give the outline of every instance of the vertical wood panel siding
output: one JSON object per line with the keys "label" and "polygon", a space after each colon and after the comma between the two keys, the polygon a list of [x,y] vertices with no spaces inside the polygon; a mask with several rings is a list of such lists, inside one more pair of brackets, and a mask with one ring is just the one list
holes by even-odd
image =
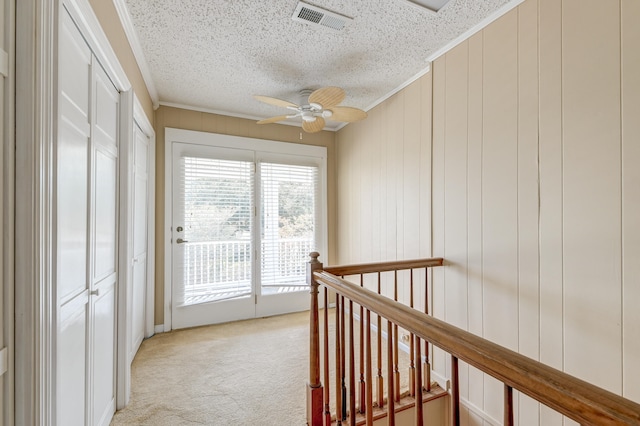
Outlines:
{"label": "vertical wood panel siding", "polygon": [[[538,246],[539,230],[538,223],[539,215],[538,204],[539,200],[538,173],[539,162],[538,153],[539,104],[538,95],[539,90],[538,79],[538,33],[537,2],[531,1],[523,4],[518,12],[518,234],[518,340],[518,348],[519,352],[533,359],[539,359],[539,342],[537,338],[540,329],[539,304],[539,269]],[[531,399],[514,391],[514,402],[519,408],[518,425],[536,425],[540,422],[538,404]]]}
{"label": "vertical wood panel siding", "polygon": [[623,394],[628,398],[640,401],[640,311],[638,304],[640,297],[640,222],[637,218],[640,207],[640,152],[640,49],[638,45],[640,38],[640,27],[637,22],[640,15],[640,2],[633,0],[623,0],[621,4],[622,56],[622,162],[623,210],[622,214],[623,228],[622,239],[623,243],[622,312],[622,347],[623,351],[622,358],[623,372],[622,376]]}
{"label": "vertical wood panel siding", "polygon": [[[357,229],[338,235],[339,262],[383,260],[433,255],[445,257],[447,265],[432,272],[432,312],[439,318],[626,397],[640,401],[640,285],[640,171],[640,29],[640,3],[634,0],[528,0],[433,62],[431,72],[371,111],[368,119],[338,132],[338,162],[339,222],[342,230]],[[461,412],[463,424],[481,424],[490,418],[502,418],[502,385],[461,363],[460,390],[465,407]],[[515,394],[516,418],[519,425],[554,425],[572,423],[523,396]],[[449,361],[440,351],[433,351],[433,369],[448,377]],[[354,196],[363,201],[353,210]]]}
{"label": "vertical wood panel siding", "polygon": [[[483,115],[482,103],[483,99],[483,33],[480,32],[469,39],[469,45],[468,49],[469,61],[468,69],[474,71],[468,73],[468,129],[467,152],[467,231],[468,235],[467,242],[468,311],[468,330],[478,335],[483,335],[483,319],[484,315],[482,278],[483,274],[482,257],[483,232],[482,223],[482,189]],[[469,368],[468,401],[476,407],[482,407],[484,399],[484,374],[475,368]],[[474,422],[474,414],[470,413],[469,424],[482,424],[481,420]]]}
{"label": "vertical wood panel siding", "polygon": [[[621,227],[620,46],[620,27],[619,2],[600,2],[596,0],[563,0],[563,70],[562,93],[563,105],[564,225],[564,363],[565,371],[614,392],[621,392]],[[594,57],[599,58],[597,68],[590,65]],[[589,258],[599,259],[597,268]]]}
{"label": "vertical wood panel siding", "polygon": [[[432,245],[434,253],[446,253],[444,233],[446,227],[444,181],[446,170],[445,151],[444,147],[446,135],[444,116],[446,108],[445,97],[446,80],[447,76],[446,67],[446,57],[441,57],[432,63],[433,83],[433,109],[432,113],[433,127],[432,135],[433,141],[432,156],[433,154],[432,171],[433,186],[432,211],[433,224],[432,229]],[[445,303],[444,290],[445,268],[434,268],[432,273],[433,277],[431,288],[432,294],[430,299],[432,306],[429,311],[438,318],[445,318]],[[433,370],[443,377],[447,376],[449,356],[436,348],[431,352]]]}

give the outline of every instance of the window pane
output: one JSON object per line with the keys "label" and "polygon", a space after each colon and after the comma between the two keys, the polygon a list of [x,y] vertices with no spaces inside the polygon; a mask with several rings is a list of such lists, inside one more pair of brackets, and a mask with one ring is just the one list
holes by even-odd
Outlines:
{"label": "window pane", "polygon": [[261,276],[262,294],[306,290],[305,274],[308,254],[316,248],[316,204],[318,189],[318,167],[260,163],[261,186]]}
{"label": "window pane", "polygon": [[184,240],[188,241],[184,246],[184,304],[199,303],[245,296],[251,294],[251,238],[253,203],[253,163],[194,157],[184,157],[181,191],[184,208]]}

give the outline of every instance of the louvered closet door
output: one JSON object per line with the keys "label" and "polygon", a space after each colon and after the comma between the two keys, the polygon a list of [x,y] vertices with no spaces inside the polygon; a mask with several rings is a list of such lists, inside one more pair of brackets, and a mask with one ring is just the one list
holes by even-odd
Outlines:
{"label": "louvered closet door", "polygon": [[210,147],[190,144],[173,143],[172,234],[172,328],[179,328],[251,318],[255,315],[254,253],[255,241],[253,234],[255,214],[254,199],[254,153],[250,151]]}

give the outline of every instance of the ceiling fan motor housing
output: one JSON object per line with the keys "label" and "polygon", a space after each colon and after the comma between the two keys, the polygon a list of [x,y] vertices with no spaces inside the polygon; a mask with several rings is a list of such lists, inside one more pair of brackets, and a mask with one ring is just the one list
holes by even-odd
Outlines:
{"label": "ceiling fan motor housing", "polygon": [[258,100],[273,105],[286,108],[296,113],[294,114],[273,117],[258,121],[259,124],[275,123],[282,120],[300,117],[302,120],[302,127],[307,132],[317,132],[323,129],[325,125],[325,118],[331,118],[336,121],[351,122],[361,120],[367,117],[366,112],[352,107],[338,106],[345,97],[345,93],[343,89],[339,87],[329,86],[317,90],[309,89],[303,89],[298,92],[301,99],[299,106],[291,102],[280,99],[267,96],[257,95],[253,96]]}

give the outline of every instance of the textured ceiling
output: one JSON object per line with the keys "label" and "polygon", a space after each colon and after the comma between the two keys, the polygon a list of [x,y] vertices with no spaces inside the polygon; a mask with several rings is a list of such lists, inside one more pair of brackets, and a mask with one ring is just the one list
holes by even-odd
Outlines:
{"label": "textured ceiling", "polygon": [[[271,96],[299,103],[300,89],[336,86],[343,87],[348,95],[341,104],[366,110],[426,69],[430,58],[440,49],[487,18],[512,0],[451,0],[438,14],[416,7],[403,0],[314,0],[307,3],[354,19],[346,27],[338,31],[291,20],[298,0],[125,0],[142,51],[160,103],[175,104],[227,114],[259,119],[287,113],[284,109],[260,103],[252,98],[254,94]],[[338,123],[327,121],[327,128],[336,128]]]}

